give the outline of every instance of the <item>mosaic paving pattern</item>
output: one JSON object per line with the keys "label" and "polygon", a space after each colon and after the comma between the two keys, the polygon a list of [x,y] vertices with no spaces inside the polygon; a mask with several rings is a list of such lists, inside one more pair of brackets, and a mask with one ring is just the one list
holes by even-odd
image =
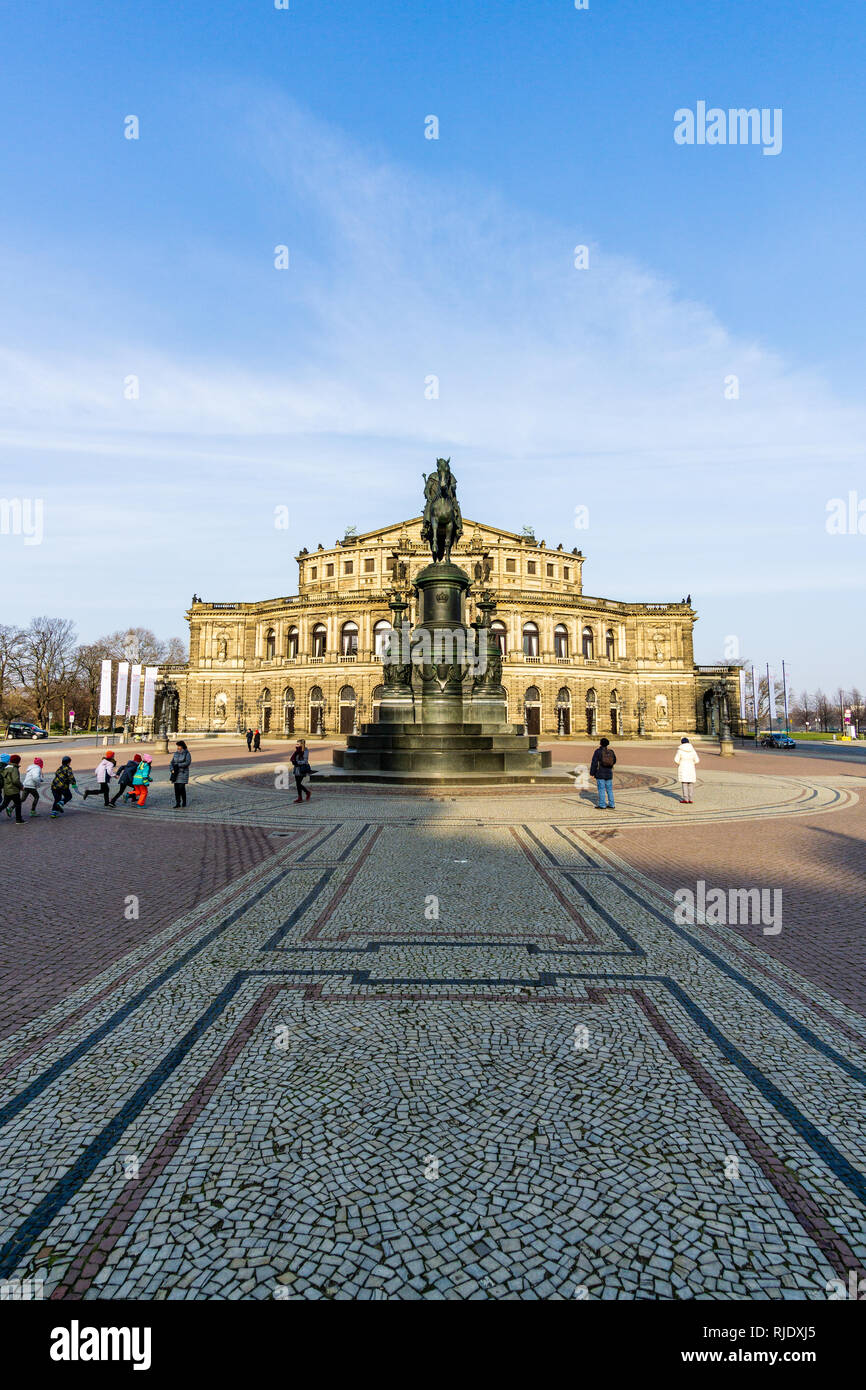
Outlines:
{"label": "mosaic paving pattern", "polygon": [[[863,1017],[765,953],[760,944],[719,926],[674,924],[670,894],[617,858],[604,838],[610,826],[680,812],[657,773],[618,791],[618,811],[598,814],[575,792],[413,795],[325,788],[303,809],[246,776],[200,776],[190,788],[190,818],[273,827],[277,851],[7,1037],[1,1046],[2,1278],[41,1276],[51,1298],[826,1298],[828,1281],[863,1271],[866,1243],[863,1113],[866,1031]],[[704,778],[695,814],[711,819],[831,813],[856,801],[856,792],[792,778]]]}

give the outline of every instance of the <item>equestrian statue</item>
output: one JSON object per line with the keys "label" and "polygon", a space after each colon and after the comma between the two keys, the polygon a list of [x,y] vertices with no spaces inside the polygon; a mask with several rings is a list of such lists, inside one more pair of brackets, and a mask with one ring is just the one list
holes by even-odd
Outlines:
{"label": "equestrian statue", "polygon": [[429,475],[421,474],[425,482],[425,504],[421,534],[421,539],[430,545],[433,562],[451,563],[451,548],[458,542],[463,532],[462,518],[456,492],[456,480],[450,470],[450,459],[439,458],[436,465],[436,472]]}

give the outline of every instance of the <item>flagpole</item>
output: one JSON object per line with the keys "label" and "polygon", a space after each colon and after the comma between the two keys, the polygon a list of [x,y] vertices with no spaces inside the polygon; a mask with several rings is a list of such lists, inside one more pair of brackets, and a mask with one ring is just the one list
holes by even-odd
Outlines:
{"label": "flagpole", "polygon": [[770,670],[768,662],[767,667],[768,709],[769,733],[771,737],[773,733],[773,692],[771,692],[770,677]]}

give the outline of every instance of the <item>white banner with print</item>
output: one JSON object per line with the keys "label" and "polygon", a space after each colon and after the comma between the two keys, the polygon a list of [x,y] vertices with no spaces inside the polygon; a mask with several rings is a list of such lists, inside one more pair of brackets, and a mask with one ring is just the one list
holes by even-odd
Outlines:
{"label": "white banner with print", "polygon": [[138,713],[142,666],[137,663],[132,665],[131,669],[128,712],[130,716],[136,717]]}
{"label": "white banner with print", "polygon": [[110,716],[112,712],[111,707],[112,661],[108,659],[101,662],[101,679],[98,711],[100,716]]}
{"label": "white banner with print", "polygon": [[128,680],[129,666],[128,662],[123,661],[118,663],[117,683],[114,715],[124,716],[126,710],[126,703]]}
{"label": "white banner with print", "polygon": [[149,666],[145,668],[143,709],[142,713],[144,718],[152,718],[154,713],[155,697],[155,686],[159,667]]}

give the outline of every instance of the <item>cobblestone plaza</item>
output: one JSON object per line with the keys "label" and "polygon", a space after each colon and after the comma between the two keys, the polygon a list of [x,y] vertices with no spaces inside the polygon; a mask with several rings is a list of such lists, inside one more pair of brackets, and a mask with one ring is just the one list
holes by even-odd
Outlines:
{"label": "cobblestone plaza", "polygon": [[[299,807],[276,779],[285,744],[251,758],[239,749],[195,746],[187,812],[174,812],[163,766],[144,812],[79,804],[60,821],[0,827],[12,879],[38,885],[40,911],[7,931],[0,1002],[3,1196],[2,1280],[40,1280],[49,1299],[583,1299],[826,1300],[865,1272],[863,878],[865,829],[862,764],[751,752],[723,762],[704,746],[695,806],[680,806],[668,749],[627,743],[619,749],[615,810],[599,815],[589,792],[568,785],[424,791],[314,784],[312,802]],[[698,885],[778,890],[783,906],[779,924],[680,919],[675,894]],[[558,771],[586,759],[588,748],[558,746]]]}

